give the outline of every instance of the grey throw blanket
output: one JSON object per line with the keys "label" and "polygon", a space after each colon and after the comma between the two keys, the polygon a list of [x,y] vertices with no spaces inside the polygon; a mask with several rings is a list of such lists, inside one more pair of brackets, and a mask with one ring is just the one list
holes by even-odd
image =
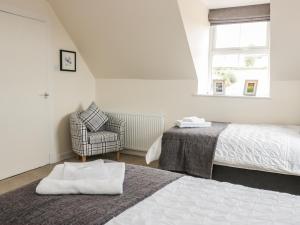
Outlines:
{"label": "grey throw blanket", "polygon": [[214,122],[211,127],[203,128],[178,128],[174,127],[167,131],[163,134],[162,143],[162,150],[159,162],[161,169],[186,173],[195,176],[206,178],[211,178],[212,174],[213,162],[215,150],[219,134],[226,128],[228,124],[224,123],[218,123]]}
{"label": "grey throw blanket", "polygon": [[96,195],[68,195],[46,196],[40,196],[34,193],[38,181],[17,190],[0,196],[0,224],[3,225],[88,225],[100,225],[104,224],[127,209],[151,195],[168,184],[181,177],[182,175],[165,171],[140,166],[126,165],[126,172],[124,184],[124,194],[114,196]]}

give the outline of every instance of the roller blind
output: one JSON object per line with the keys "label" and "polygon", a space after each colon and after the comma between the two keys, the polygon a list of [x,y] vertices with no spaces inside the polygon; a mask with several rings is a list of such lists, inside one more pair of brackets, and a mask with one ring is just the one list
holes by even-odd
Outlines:
{"label": "roller blind", "polygon": [[211,9],[209,12],[209,20],[212,26],[213,25],[229,24],[236,23],[254,22],[265,21],[270,21],[270,4],[259,4],[261,5],[256,5],[237,7],[227,8],[215,9]]}

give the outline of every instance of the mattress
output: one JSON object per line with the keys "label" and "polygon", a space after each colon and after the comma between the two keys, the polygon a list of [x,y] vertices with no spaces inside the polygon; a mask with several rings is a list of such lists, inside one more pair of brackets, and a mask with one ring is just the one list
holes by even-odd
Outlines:
{"label": "mattress", "polygon": [[293,175],[300,175],[300,126],[282,126],[268,125],[230,124],[220,135],[217,143],[214,161],[215,164],[248,169]]}
{"label": "mattress", "polygon": [[[230,124],[219,136],[217,143],[214,160],[214,164],[240,168],[292,175],[300,176],[300,126],[290,126],[268,125],[261,124],[257,125],[243,124]],[[161,136],[150,148],[147,153],[146,158],[147,163],[154,161],[159,159],[161,152]]]}
{"label": "mattress", "polygon": [[300,225],[300,197],[287,194],[256,189],[215,181],[185,176],[164,187],[143,201],[128,209],[118,216],[109,221],[107,225],[183,225],[266,225]]}

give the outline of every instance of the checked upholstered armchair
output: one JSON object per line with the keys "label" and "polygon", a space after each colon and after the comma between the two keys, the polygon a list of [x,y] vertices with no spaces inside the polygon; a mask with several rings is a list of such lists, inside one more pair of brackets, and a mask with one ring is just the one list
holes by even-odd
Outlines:
{"label": "checked upholstered armchair", "polygon": [[70,119],[71,136],[72,144],[72,148],[75,153],[80,156],[82,161],[86,161],[86,157],[89,156],[113,152],[117,152],[117,159],[118,161],[120,156],[119,151],[124,148],[125,136],[125,122],[116,118],[115,118],[108,113],[104,113],[107,117],[107,121],[101,127],[98,131],[94,132],[90,131],[84,122],[81,117],[80,112],[76,112],[71,114]]}

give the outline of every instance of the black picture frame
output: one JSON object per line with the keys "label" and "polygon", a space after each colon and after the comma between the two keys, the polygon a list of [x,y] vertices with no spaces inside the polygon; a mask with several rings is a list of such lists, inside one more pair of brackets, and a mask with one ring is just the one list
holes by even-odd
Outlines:
{"label": "black picture frame", "polygon": [[[60,71],[75,72],[77,71],[77,63],[76,52],[74,51],[65,50],[61,49],[60,52]],[[71,56],[70,63],[69,61],[70,65],[68,66],[66,66],[64,60],[66,59],[65,56],[67,55]]]}

